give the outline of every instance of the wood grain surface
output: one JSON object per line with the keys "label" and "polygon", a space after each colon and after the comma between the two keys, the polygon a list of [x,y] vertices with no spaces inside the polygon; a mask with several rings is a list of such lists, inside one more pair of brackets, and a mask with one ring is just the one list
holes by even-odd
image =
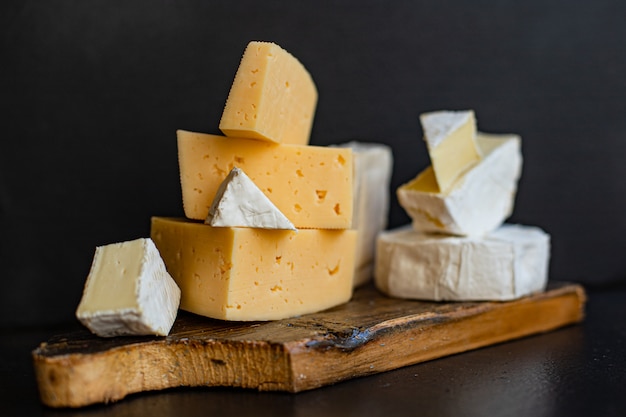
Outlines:
{"label": "wood grain surface", "polygon": [[86,330],[55,336],[31,352],[42,403],[52,407],[79,407],[96,403],[117,401],[133,393],[185,386],[224,386],[254,389],[299,392],[353,378],[381,372],[550,330],[580,321],[584,318],[585,292],[581,285],[552,282],[545,292],[510,302],[426,302],[394,299],[383,296],[370,285],[357,289],[350,303],[323,312],[279,321],[246,323],[217,321],[181,311],[168,337],[131,337],[99,338]]}

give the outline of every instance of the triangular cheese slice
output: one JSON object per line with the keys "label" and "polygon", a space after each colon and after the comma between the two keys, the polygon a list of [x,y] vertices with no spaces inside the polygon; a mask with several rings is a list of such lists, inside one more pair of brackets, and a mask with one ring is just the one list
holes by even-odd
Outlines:
{"label": "triangular cheese slice", "polygon": [[298,231],[295,227],[287,218],[240,168],[235,167],[230,172],[218,189],[209,211],[205,223],[215,227],[243,227],[273,229],[284,229]]}
{"label": "triangular cheese slice", "polygon": [[427,146],[438,187],[441,192],[447,191],[462,174],[481,159],[481,154],[476,142],[476,125],[475,116],[472,110],[465,111],[439,111],[421,114],[420,118]]}

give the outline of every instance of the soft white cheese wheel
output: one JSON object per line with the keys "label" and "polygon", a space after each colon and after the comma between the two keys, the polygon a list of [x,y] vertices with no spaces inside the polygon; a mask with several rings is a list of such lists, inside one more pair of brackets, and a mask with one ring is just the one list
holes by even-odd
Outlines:
{"label": "soft white cheese wheel", "polygon": [[460,237],[420,233],[407,226],[382,233],[378,238],[375,275],[375,281],[378,289],[389,296],[408,299],[469,301],[474,300],[510,300],[544,290],[547,282],[550,251],[550,236],[537,227],[505,224],[485,237]]}

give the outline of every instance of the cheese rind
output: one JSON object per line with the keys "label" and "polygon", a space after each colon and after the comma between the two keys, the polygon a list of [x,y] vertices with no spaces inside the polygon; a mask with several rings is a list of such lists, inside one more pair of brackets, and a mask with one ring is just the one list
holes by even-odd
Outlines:
{"label": "cheese rind", "polygon": [[282,230],[243,228],[217,228],[183,219],[152,217],[151,236],[162,254],[168,269],[182,290],[180,309],[221,320],[248,321],[281,319],[319,311],[347,302],[352,294],[356,232],[351,230],[329,230],[307,229],[296,232]]}
{"label": "cheese rind", "polygon": [[550,236],[537,227],[506,224],[483,238],[459,237],[420,233],[409,227],[404,227],[382,233],[378,239],[375,281],[378,288],[384,293],[393,297],[410,299],[467,301],[494,300],[511,300],[544,290],[547,282],[550,247]]}
{"label": "cheese rind", "polygon": [[279,143],[304,145],[308,144],[318,97],[317,89],[310,75],[302,64],[293,56],[276,44],[268,42],[250,42],[245,50],[225,105],[219,127],[226,136],[259,139]]}
{"label": "cheese rind", "polygon": [[215,227],[247,227],[272,229],[297,230],[294,225],[290,222],[241,169],[234,167],[218,188],[215,198],[209,210],[205,223]]}
{"label": "cheese rind", "polygon": [[481,153],[476,141],[476,124],[474,112],[470,110],[466,111],[438,111],[421,114],[420,119],[422,126],[437,185],[441,192],[446,192],[464,172],[480,161]]}
{"label": "cheese rind", "polygon": [[352,229],[358,230],[359,234],[356,253],[354,285],[359,286],[371,281],[374,267],[376,239],[379,233],[387,227],[390,196],[390,183],[393,165],[393,155],[390,147],[379,143],[370,143],[351,141],[337,146],[350,148],[353,152],[354,167],[353,190],[354,195]]}
{"label": "cheese rind", "polygon": [[168,273],[153,240],[144,238],[97,247],[94,256],[91,269],[86,281],[83,294],[76,312],[77,319],[94,333],[103,337],[109,337],[123,335],[167,335],[175,320],[180,299],[180,290]]}
{"label": "cheese rind", "polygon": [[352,151],[348,149],[314,146],[280,145],[249,139],[227,138],[215,135],[196,133],[179,130],[177,134],[183,203],[186,218],[205,221],[219,186],[234,167],[242,169],[249,177],[290,221],[297,228],[345,229],[351,227],[353,206],[352,196],[353,168]]}
{"label": "cheese rind", "polygon": [[400,205],[405,209],[411,218],[414,229],[423,232],[432,232],[472,236],[481,236],[494,230],[502,224],[512,213],[518,182],[522,169],[521,138],[516,135],[495,135],[478,133],[477,142],[484,156],[480,162],[458,179],[450,190],[443,193],[438,191],[434,178],[432,167],[429,167],[411,181],[399,187],[397,193]]}

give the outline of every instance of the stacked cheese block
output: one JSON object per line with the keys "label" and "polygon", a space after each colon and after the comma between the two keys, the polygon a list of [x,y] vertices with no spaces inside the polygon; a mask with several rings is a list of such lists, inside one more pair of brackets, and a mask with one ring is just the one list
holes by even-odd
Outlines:
{"label": "stacked cheese block", "polygon": [[424,114],[420,117],[431,161],[431,165],[410,182],[398,188],[397,193],[400,204],[412,218],[412,225],[381,233],[377,242],[375,279],[377,287],[389,296],[414,299],[439,300],[510,300],[543,290],[547,281],[549,254],[549,236],[539,228],[526,226],[503,224],[512,212],[522,161],[519,135],[489,135],[477,132],[474,111],[438,111]]}
{"label": "stacked cheese block", "polygon": [[166,265],[182,292],[180,308],[201,315],[224,320],[273,320],[319,311],[347,302],[352,296],[357,231],[351,230],[353,217],[353,156],[351,148],[308,146],[317,100],[317,91],[311,76],[297,59],[274,43],[252,41],[245,50],[228,97],[219,126],[225,136],[177,131],[180,171],[185,219],[152,217],[151,237],[156,244]]}
{"label": "stacked cheese block", "polygon": [[317,90],[309,74],[298,60],[273,43],[251,42],[245,50],[220,122],[221,136],[181,131],[177,132],[185,219],[152,217],[150,237],[98,247],[92,265],[76,315],[91,331],[103,337],[146,334],[167,335],[171,329],[179,307],[194,313],[225,320],[272,320],[318,311],[349,301],[354,287],[368,281],[372,275],[376,235],[386,227],[392,159],[390,148],[384,145],[352,142],[334,147],[316,147],[308,145],[317,99]]}

